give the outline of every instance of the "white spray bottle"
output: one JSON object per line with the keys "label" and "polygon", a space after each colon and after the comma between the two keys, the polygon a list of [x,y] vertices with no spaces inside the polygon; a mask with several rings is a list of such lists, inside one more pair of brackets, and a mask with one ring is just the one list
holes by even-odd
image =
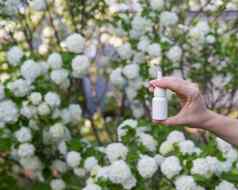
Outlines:
{"label": "white spray bottle", "polygon": [[[156,87],[154,90],[154,96],[152,100],[152,119],[158,121],[162,121],[166,119],[167,119],[168,115],[168,103],[166,90],[161,88]],[[160,69],[158,67],[157,76],[157,80],[160,80],[162,77],[162,73]]]}

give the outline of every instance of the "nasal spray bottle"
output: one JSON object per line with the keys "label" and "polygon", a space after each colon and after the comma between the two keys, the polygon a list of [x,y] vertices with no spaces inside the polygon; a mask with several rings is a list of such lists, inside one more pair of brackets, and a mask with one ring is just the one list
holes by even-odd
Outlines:
{"label": "nasal spray bottle", "polygon": [[[152,119],[158,121],[162,121],[166,119],[167,119],[168,115],[168,103],[166,90],[161,88],[156,87],[154,90],[154,96],[152,100]],[[162,77],[162,73],[160,68],[158,68],[157,75],[157,80],[160,80]]]}

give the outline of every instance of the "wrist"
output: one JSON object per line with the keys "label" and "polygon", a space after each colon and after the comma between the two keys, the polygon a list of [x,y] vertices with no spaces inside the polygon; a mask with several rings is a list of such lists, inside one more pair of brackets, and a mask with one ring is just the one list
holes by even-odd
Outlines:
{"label": "wrist", "polygon": [[196,122],[192,124],[193,127],[198,128],[204,129],[207,130],[211,129],[211,126],[215,126],[212,123],[216,120],[217,116],[217,114],[216,113],[212,111],[207,109],[206,111],[202,113]]}

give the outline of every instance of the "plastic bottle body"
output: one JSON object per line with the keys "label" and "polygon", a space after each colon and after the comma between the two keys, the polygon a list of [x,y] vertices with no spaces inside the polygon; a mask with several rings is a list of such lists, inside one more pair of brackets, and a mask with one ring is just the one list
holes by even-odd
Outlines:
{"label": "plastic bottle body", "polygon": [[168,115],[168,102],[166,97],[154,97],[152,100],[152,119],[157,121],[161,121],[167,119]]}

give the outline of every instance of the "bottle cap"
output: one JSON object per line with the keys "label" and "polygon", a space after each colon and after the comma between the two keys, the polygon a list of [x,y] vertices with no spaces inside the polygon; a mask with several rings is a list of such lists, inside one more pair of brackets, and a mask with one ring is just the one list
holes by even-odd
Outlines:
{"label": "bottle cap", "polygon": [[154,90],[154,97],[166,97],[167,95],[166,90],[161,88],[156,87]]}

